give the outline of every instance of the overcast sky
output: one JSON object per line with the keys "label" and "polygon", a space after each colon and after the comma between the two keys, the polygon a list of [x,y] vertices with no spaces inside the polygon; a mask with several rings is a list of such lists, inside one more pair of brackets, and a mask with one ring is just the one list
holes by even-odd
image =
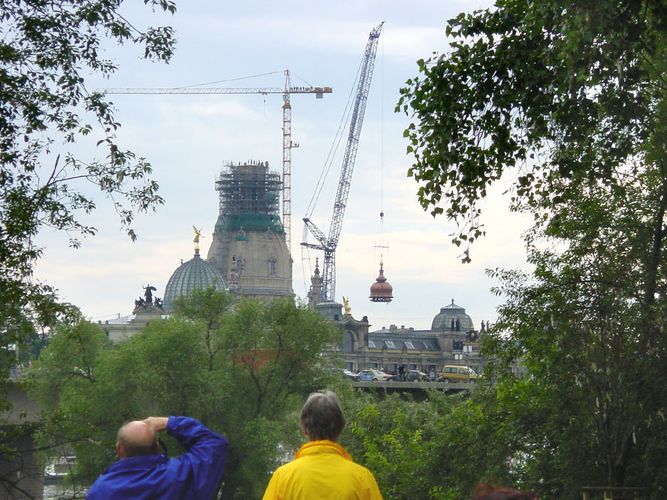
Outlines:
{"label": "overcast sky", "polygon": [[[526,225],[507,209],[501,186],[490,195],[485,216],[487,236],[472,248],[472,264],[460,264],[460,250],[449,242],[454,227],[443,218],[435,219],[421,209],[416,198],[417,184],[405,175],[411,163],[402,134],[410,118],[393,112],[402,83],[417,74],[416,60],[447,49],[444,27],[446,20],[461,12],[486,7],[490,1],[340,1],[336,2],[270,1],[177,1],[178,14],[154,16],[137,4],[125,12],[138,25],[169,23],[175,28],[178,41],[176,53],[170,65],[141,61],[137,47],[108,47],[107,56],[116,60],[120,70],[109,82],[91,77],[91,87],[176,87],[212,82],[225,87],[283,87],[285,67],[293,73],[293,85],[333,86],[333,93],[318,101],[311,95],[292,95],[292,133],[300,147],[292,151],[292,246],[295,294],[304,297],[317,252],[302,254],[303,218],[331,145],[354,82],[370,30],[385,20],[337,257],[337,302],[348,296],[354,317],[367,315],[374,329],[395,324],[427,329],[440,308],[453,300],[470,314],[477,328],[481,320],[493,320],[501,299],[489,293],[494,283],[484,274],[487,268],[523,266],[524,254],[520,236]],[[38,241],[46,250],[37,267],[37,277],[57,286],[63,299],[78,305],[87,317],[102,320],[130,313],[145,284],[155,285],[160,297],[171,274],[180,263],[193,257],[193,224],[203,229],[202,253],[206,255],[219,208],[213,181],[225,162],[250,160],[268,161],[272,169],[281,171],[282,101],[280,95],[258,95],[116,95],[112,97],[122,127],[118,135],[122,143],[150,161],[166,202],[157,212],[140,216],[136,225],[139,240],[132,244],[121,229],[109,202],[97,194],[98,210],[86,220],[100,229],[77,250],[68,248],[66,235],[43,232]],[[384,252],[385,275],[394,288],[394,301],[387,305],[368,302],[369,288],[378,274],[379,254],[377,248],[380,209],[385,211],[384,238],[389,246]],[[327,233],[341,160],[340,154],[312,218]],[[104,155],[90,144],[80,143],[74,153],[84,158]],[[265,76],[229,81],[252,75]]]}

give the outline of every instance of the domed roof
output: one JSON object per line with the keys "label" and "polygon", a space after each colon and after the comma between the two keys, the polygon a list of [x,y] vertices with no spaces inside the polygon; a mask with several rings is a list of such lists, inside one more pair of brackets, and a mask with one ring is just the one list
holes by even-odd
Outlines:
{"label": "domed roof", "polygon": [[373,302],[390,302],[393,298],[393,288],[387,281],[386,277],[384,276],[383,265],[381,261],[380,266],[379,275],[374,283],[370,286],[370,300]]}
{"label": "domed roof", "polygon": [[194,257],[190,260],[180,265],[174,272],[167,283],[164,294],[163,302],[165,311],[172,312],[174,307],[175,301],[178,297],[191,295],[194,289],[206,289],[212,287],[217,290],[221,291],[225,289],[225,285],[223,277],[220,272],[207,262],[201,259],[197,248]]}
{"label": "domed roof", "polygon": [[445,330],[450,331],[460,331],[465,332],[474,328],[473,322],[469,315],[465,314],[465,309],[455,304],[453,298],[451,304],[448,305],[441,308],[439,313],[433,319],[431,330],[434,331],[441,331]]}

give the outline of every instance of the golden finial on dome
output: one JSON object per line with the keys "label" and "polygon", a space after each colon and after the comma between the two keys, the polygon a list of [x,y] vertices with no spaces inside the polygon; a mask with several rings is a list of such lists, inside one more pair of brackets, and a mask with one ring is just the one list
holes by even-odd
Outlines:
{"label": "golden finial on dome", "polygon": [[201,230],[196,227],[193,224],[193,229],[195,233],[194,239],[193,240],[195,252],[198,253],[200,249],[199,244],[201,236]]}

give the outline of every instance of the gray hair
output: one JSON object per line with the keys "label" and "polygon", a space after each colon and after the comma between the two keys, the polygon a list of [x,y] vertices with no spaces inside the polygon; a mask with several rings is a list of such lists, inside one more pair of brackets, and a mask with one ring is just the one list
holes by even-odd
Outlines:
{"label": "gray hair", "polygon": [[345,419],[338,399],[335,393],[329,390],[312,393],[310,394],[301,411],[300,418],[301,425],[305,434],[312,440],[325,440],[337,441],[341,434],[345,425]]}

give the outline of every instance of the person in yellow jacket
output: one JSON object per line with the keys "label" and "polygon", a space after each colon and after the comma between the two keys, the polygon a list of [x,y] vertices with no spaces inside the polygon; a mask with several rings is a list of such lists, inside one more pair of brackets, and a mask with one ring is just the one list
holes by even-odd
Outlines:
{"label": "person in yellow jacket", "polygon": [[383,500],[374,476],[367,468],[355,463],[345,449],[337,442],[346,424],[339,401],[335,394],[330,391],[311,393],[301,410],[300,421],[303,432],[310,441],[302,446],[296,453],[295,460],[278,468],[274,473],[263,496],[263,500],[312,500],[316,499],[347,500]]}

